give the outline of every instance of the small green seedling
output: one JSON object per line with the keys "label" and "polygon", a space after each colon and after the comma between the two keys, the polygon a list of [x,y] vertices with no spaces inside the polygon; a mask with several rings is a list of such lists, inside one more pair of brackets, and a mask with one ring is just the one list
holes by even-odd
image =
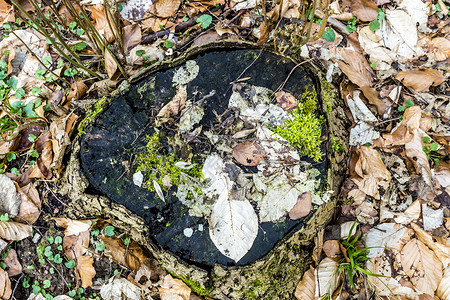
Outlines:
{"label": "small green seedling", "polygon": [[347,21],[347,25],[346,27],[349,32],[352,33],[356,31],[356,25],[357,21],[355,17],[352,18]]}
{"label": "small green seedling", "polygon": [[423,146],[423,151],[426,153],[427,157],[428,160],[432,160],[436,166],[440,166],[440,160],[438,155],[431,153],[437,151],[439,148],[439,144],[436,142],[432,142],[431,138],[429,136],[425,136],[424,135],[423,140],[426,145]]}
{"label": "small green seedling", "polygon": [[211,25],[212,21],[212,16],[207,14],[204,14],[197,18],[196,22],[201,24],[201,28],[205,29],[209,27]]}

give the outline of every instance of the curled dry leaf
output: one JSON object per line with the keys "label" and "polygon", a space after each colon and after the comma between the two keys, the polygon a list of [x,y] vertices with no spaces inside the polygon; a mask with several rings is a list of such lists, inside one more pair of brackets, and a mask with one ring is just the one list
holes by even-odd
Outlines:
{"label": "curled dry leaf", "polygon": [[88,89],[87,85],[84,83],[80,81],[76,81],[72,83],[69,93],[67,97],[67,101],[69,102],[73,100],[78,100],[82,99],[85,95]]}
{"label": "curled dry leaf", "polygon": [[412,88],[418,92],[425,92],[429,90],[430,86],[436,86],[444,82],[445,78],[442,73],[437,70],[433,69],[423,69],[425,70],[420,70],[402,71],[397,74],[395,78],[403,83],[404,85]]}
{"label": "curled dry leaf", "polygon": [[441,244],[437,242],[434,241],[433,237],[415,223],[411,223],[411,227],[415,232],[418,239],[432,250],[442,263],[448,259],[450,258],[450,247],[447,245]]}
{"label": "curled dry leaf", "polygon": [[246,141],[241,143],[240,143],[233,148],[233,155],[236,160],[241,164],[247,166],[255,166],[259,164],[263,160],[267,159],[267,156],[263,147],[259,143],[250,141]]}
{"label": "curled dry leaf", "polygon": [[314,268],[310,267],[304,274],[302,279],[297,286],[294,295],[295,296],[297,300],[309,300],[314,299],[315,291],[315,283]]}
{"label": "curled dry leaf", "polygon": [[275,93],[276,99],[278,103],[284,110],[289,111],[298,107],[298,103],[295,97],[289,93],[282,91],[278,91],[280,92]]}
{"label": "curled dry leaf", "polygon": [[15,222],[4,222],[0,221],[0,237],[6,240],[13,241],[21,240],[26,238],[32,236],[32,227],[28,225]]}
{"label": "curled dry leaf", "polygon": [[132,25],[128,25],[123,28],[123,35],[122,35],[124,51],[126,52],[130,50],[141,42],[141,36],[142,38],[141,30],[139,24],[130,24]]}
{"label": "curled dry leaf", "polygon": [[[104,37],[107,43],[111,43],[114,39],[114,36],[108,23],[103,4],[99,3],[96,4],[88,7],[88,10],[92,11],[91,12],[91,17],[93,20],[93,25],[98,32]],[[110,51],[106,51],[107,54]]]}
{"label": "curled dry leaf", "polygon": [[177,91],[175,95],[159,112],[157,116],[159,118],[167,118],[175,116],[179,114],[179,112],[183,110],[185,106],[187,98],[187,86],[185,85],[181,85],[177,86]]}
{"label": "curled dry leaf", "polygon": [[74,259],[75,260],[83,255],[89,244],[89,239],[90,235],[89,231],[84,231],[76,235],[64,236],[63,241],[63,248],[67,257],[70,259]]}
{"label": "curled dry leaf", "polygon": [[127,247],[123,244],[122,240],[114,238],[104,236],[100,236],[100,239],[104,242],[106,249],[105,254],[110,257],[116,262],[120,264],[125,266],[134,272],[136,272],[140,267],[142,262],[147,258],[143,250],[137,243],[133,241]]}
{"label": "curled dry leaf", "polygon": [[88,231],[92,223],[90,220],[74,220],[66,218],[53,218],[58,226],[65,228],[64,232],[65,236],[76,235],[77,235],[82,232],[87,231]]}
{"label": "curled dry leaf", "polygon": [[299,196],[296,203],[293,208],[289,211],[289,215],[290,219],[295,220],[297,220],[308,215],[311,209],[312,204],[312,200],[311,193],[309,192],[305,192]]}
{"label": "curled dry leaf", "polygon": [[323,250],[327,257],[333,258],[339,255],[341,255],[341,252],[339,242],[338,240],[328,240],[324,242],[323,246]]}
{"label": "curled dry leaf", "polygon": [[447,38],[441,37],[437,37],[432,40],[431,43],[434,49],[433,50],[434,55],[436,61],[445,61],[449,56],[450,58],[450,42]]}
{"label": "curled dry leaf", "polygon": [[413,239],[405,245],[401,251],[401,264],[405,273],[409,276],[416,289],[423,293],[433,295],[437,288],[442,278],[442,264],[433,252],[421,242],[417,239]]}
{"label": "curled dry leaf", "polygon": [[450,267],[448,267],[444,270],[444,274],[442,279],[439,285],[436,293],[438,297],[443,300],[450,300]]}
{"label": "curled dry leaf", "polygon": [[113,57],[113,53],[112,55],[110,51],[105,51],[105,55],[104,56],[106,69],[108,76],[111,80],[115,80],[119,77],[117,76],[116,76],[118,69],[117,63],[116,62]]}
{"label": "curled dry leaf", "polygon": [[13,249],[12,249],[7,252],[7,255],[3,260],[6,265],[7,272],[10,277],[13,276],[17,275],[22,273],[22,266],[19,261],[17,256],[17,252]]}
{"label": "curled dry leaf", "polygon": [[96,274],[95,268],[93,266],[93,262],[94,262],[93,258],[87,255],[83,255],[79,257],[78,257],[76,261],[77,263],[76,269],[77,275],[77,277],[81,278],[82,284],[81,286],[84,288],[92,286],[92,280]]}
{"label": "curled dry leaf", "polygon": [[321,261],[317,267],[315,271],[315,297],[322,297],[327,294],[332,295],[338,286],[341,280],[341,276],[339,274],[339,266],[337,262],[330,258],[327,257]]}
{"label": "curled dry leaf", "polygon": [[109,279],[107,283],[101,287],[100,294],[103,299],[114,299],[141,300],[141,289],[126,279],[118,276],[114,276]]}
{"label": "curled dry leaf", "polygon": [[76,114],[70,113],[69,115],[59,118],[50,124],[50,132],[52,136],[52,144],[53,158],[51,166],[55,171],[59,171],[62,165],[64,153],[68,145],[70,145],[70,136],[75,126],[77,119],[79,118]]}
{"label": "curled dry leaf", "polygon": [[[15,220],[19,222],[21,221],[25,221],[29,224],[34,224],[32,223],[36,222],[39,217],[40,213],[40,202],[38,197],[37,201],[38,199],[38,204],[37,204],[29,198],[27,194],[22,190],[16,182],[14,182],[15,185],[17,190],[20,195],[21,199],[21,201],[19,209],[18,218]],[[29,191],[31,189],[30,184],[32,187],[32,183],[30,183],[26,186]],[[33,185],[33,189],[35,189],[34,187]]]}
{"label": "curled dry leaf", "polygon": [[171,275],[166,275],[163,279],[158,289],[160,294],[161,300],[189,300],[191,292],[191,289],[182,281],[178,279],[174,279]]}
{"label": "curled dry leaf", "polygon": [[10,299],[12,293],[11,284],[9,277],[7,272],[1,268],[0,269],[0,298],[3,299]]}

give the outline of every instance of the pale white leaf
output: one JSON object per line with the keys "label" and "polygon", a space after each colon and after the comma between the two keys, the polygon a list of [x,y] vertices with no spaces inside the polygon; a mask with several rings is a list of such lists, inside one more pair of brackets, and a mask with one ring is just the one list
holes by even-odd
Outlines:
{"label": "pale white leaf", "polygon": [[185,107],[182,112],[179,123],[179,130],[185,132],[191,131],[194,127],[197,124],[201,121],[204,115],[204,108],[198,105],[194,105],[189,99],[186,103]]}
{"label": "pale white leaf", "polygon": [[199,67],[195,61],[194,60],[190,60],[186,62],[184,66],[182,66],[176,70],[174,75],[173,78],[173,85],[177,85],[186,84],[193,80],[197,77],[199,71]]}
{"label": "pale white leaf", "polygon": [[360,91],[356,91],[353,93],[353,97],[347,96],[347,102],[353,116],[354,121],[358,124],[353,128],[351,128],[349,141],[350,145],[362,145],[366,143],[371,142],[375,139],[379,138],[380,133],[374,129],[374,125],[377,119],[373,113],[371,112],[360,98]]}
{"label": "pale white leaf", "polygon": [[209,230],[210,238],[221,253],[237,262],[247,253],[252,246],[255,239],[258,233],[258,218],[252,206],[248,200],[231,200],[224,199],[220,200],[217,200],[212,209],[211,217],[211,223],[215,226]]}
{"label": "pale white leaf", "polygon": [[3,239],[11,241],[21,240],[31,236],[32,234],[32,227],[28,225],[23,224],[14,222],[6,222],[0,221],[0,237]]}
{"label": "pale white leaf", "polygon": [[425,202],[422,206],[423,223],[425,232],[426,231],[430,231],[434,229],[439,228],[443,223],[443,218],[444,216],[443,209],[438,209],[434,210],[434,209],[428,207],[426,203]]}
{"label": "pale white leaf", "polygon": [[2,174],[0,177],[0,214],[8,213],[12,217],[17,216],[21,202],[21,198],[20,194],[16,190],[16,188],[13,181],[7,176]]}
{"label": "pale white leaf", "polygon": [[178,279],[174,279],[171,275],[166,275],[162,280],[159,288],[160,296],[161,300],[186,300],[190,299],[191,289],[182,281]]}
{"label": "pale white leaf", "polygon": [[133,183],[138,186],[141,187],[143,183],[144,177],[143,173],[140,171],[139,171],[133,174]]}
{"label": "pale white leaf", "polygon": [[165,199],[161,188],[157,181],[155,180],[153,180],[153,185],[158,196],[165,204]]}
{"label": "pale white leaf", "polygon": [[103,299],[108,300],[119,300],[124,299],[135,300],[139,300],[141,296],[141,289],[126,279],[114,276],[110,278],[106,284],[101,287],[100,294]]}
{"label": "pale white leaf", "polygon": [[327,257],[321,261],[317,267],[315,271],[315,297],[322,297],[328,293],[328,294],[332,295],[339,284],[340,280],[339,271],[339,264],[331,258]]}
{"label": "pale white leaf", "polygon": [[368,257],[370,258],[380,256],[384,251],[384,247],[390,248],[396,244],[405,233],[405,228],[401,225],[393,223],[384,223],[376,226],[368,231],[365,235],[363,239],[366,247],[377,247],[369,249]]}
{"label": "pale white leaf", "polygon": [[65,228],[66,228],[64,232],[65,236],[76,235],[77,235],[82,232],[89,230],[90,227],[92,223],[90,220],[73,220],[66,218],[53,218],[56,222],[58,226]]}
{"label": "pale white leaf", "polygon": [[188,162],[178,161],[180,162],[176,162],[175,165],[178,168],[186,170],[192,169],[195,165],[196,164],[186,163]]}
{"label": "pale white leaf", "polygon": [[353,235],[357,232],[358,228],[358,224],[353,221],[349,221],[349,222],[342,223],[340,226],[340,236],[341,240],[347,239],[349,235]]}
{"label": "pale white leaf", "polygon": [[414,21],[418,24],[418,30],[425,33],[431,31],[427,26],[429,12],[430,10],[429,4],[424,3],[422,0],[398,0],[394,2],[396,2],[400,8],[406,11],[409,15],[413,17]]}
{"label": "pale white leaf", "polygon": [[234,2],[236,3],[234,7],[232,9],[236,11],[237,11],[245,9],[250,9],[255,7],[260,4],[261,0],[235,0]]}

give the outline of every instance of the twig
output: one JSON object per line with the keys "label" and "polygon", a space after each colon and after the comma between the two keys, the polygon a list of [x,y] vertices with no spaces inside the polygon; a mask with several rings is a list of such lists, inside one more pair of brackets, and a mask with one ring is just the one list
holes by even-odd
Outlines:
{"label": "twig", "polygon": [[21,276],[18,278],[13,290],[11,296],[13,299],[17,299],[14,297],[15,291],[17,287],[20,282],[21,278],[22,279],[24,275],[25,274],[21,273]]}

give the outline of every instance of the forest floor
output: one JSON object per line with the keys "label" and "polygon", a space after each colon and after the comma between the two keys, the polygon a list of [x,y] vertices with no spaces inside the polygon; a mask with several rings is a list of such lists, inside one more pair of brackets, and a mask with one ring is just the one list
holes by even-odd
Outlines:
{"label": "forest floor", "polygon": [[[0,0],[0,16],[3,38],[0,42],[0,133],[1,174],[0,179],[0,296],[5,299],[208,299],[206,295],[198,296],[182,281],[166,273],[150,255],[127,235],[127,230],[118,228],[108,220],[90,218],[70,206],[71,200],[57,194],[57,183],[64,171],[66,154],[76,133],[85,108],[116,88],[120,82],[153,64],[183,53],[190,47],[224,39],[272,45],[276,50],[318,64],[326,76],[338,89],[347,106],[346,113],[352,124],[348,149],[339,143],[333,143],[333,151],[348,151],[348,168],[332,223],[321,232],[313,265],[292,293],[298,299],[450,299],[450,87],[448,82],[450,49],[449,2],[441,0],[391,0],[323,1],[191,0],[121,1],[10,1]],[[66,218],[69,211],[78,218]]]}

